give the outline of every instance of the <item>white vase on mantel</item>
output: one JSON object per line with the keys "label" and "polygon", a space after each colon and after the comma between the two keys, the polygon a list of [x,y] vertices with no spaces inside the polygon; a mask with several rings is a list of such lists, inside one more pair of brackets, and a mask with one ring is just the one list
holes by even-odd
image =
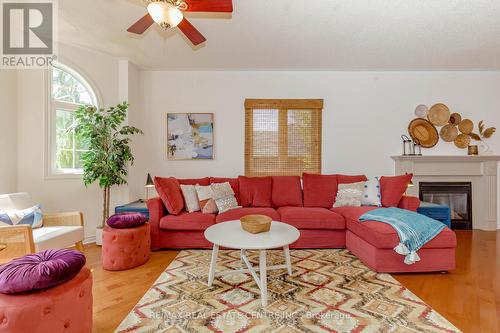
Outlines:
{"label": "white vase on mantel", "polygon": [[96,245],[101,246],[102,246],[102,238],[103,228],[96,228],[96,234],[95,239]]}
{"label": "white vase on mantel", "polygon": [[479,141],[478,144],[478,151],[479,155],[493,155],[493,151],[492,151],[490,146],[484,141]]}

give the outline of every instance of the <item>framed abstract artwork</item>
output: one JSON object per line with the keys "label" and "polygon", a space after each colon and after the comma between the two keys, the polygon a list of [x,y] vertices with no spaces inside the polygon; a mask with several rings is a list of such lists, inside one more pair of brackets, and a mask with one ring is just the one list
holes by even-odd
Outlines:
{"label": "framed abstract artwork", "polygon": [[214,113],[167,113],[167,155],[169,160],[207,160],[214,159]]}

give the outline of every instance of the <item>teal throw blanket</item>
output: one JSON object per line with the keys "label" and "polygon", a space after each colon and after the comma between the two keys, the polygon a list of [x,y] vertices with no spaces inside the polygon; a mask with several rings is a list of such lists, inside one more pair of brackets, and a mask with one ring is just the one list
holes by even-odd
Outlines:
{"label": "teal throw blanket", "polygon": [[393,227],[400,238],[400,243],[394,249],[398,254],[405,255],[404,263],[410,265],[420,260],[417,251],[424,245],[440,233],[446,227],[443,223],[412,211],[396,208],[379,208],[363,214],[359,219],[361,222],[371,220],[386,223]]}

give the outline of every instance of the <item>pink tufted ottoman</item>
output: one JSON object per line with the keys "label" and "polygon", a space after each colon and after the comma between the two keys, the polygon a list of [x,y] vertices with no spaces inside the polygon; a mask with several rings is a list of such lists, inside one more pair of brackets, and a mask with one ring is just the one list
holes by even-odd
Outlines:
{"label": "pink tufted ottoman", "polygon": [[122,229],[116,229],[106,226],[103,231],[102,252],[102,265],[105,270],[126,270],[143,264],[149,260],[150,252],[150,225],[147,223],[139,227]]}
{"label": "pink tufted ottoman", "polygon": [[92,303],[92,275],[88,267],[83,267],[79,273],[71,280],[55,287],[44,290],[12,295],[0,294],[0,333],[91,333],[93,320]]}

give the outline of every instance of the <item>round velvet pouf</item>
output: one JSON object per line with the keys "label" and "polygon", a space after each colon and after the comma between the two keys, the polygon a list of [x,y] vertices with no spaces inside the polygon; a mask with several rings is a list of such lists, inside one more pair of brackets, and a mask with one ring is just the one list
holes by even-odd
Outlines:
{"label": "round velvet pouf", "polygon": [[14,294],[0,294],[0,333],[44,333],[48,332],[81,333],[91,333],[93,321],[92,298],[92,276],[90,270],[84,266],[73,279],[54,287],[43,290]]}
{"label": "round velvet pouf", "polygon": [[149,260],[150,252],[150,225],[147,223],[139,227],[123,229],[116,229],[106,226],[103,231],[102,250],[102,265],[104,269],[113,271],[120,270],[124,270],[139,266],[145,263]]}

